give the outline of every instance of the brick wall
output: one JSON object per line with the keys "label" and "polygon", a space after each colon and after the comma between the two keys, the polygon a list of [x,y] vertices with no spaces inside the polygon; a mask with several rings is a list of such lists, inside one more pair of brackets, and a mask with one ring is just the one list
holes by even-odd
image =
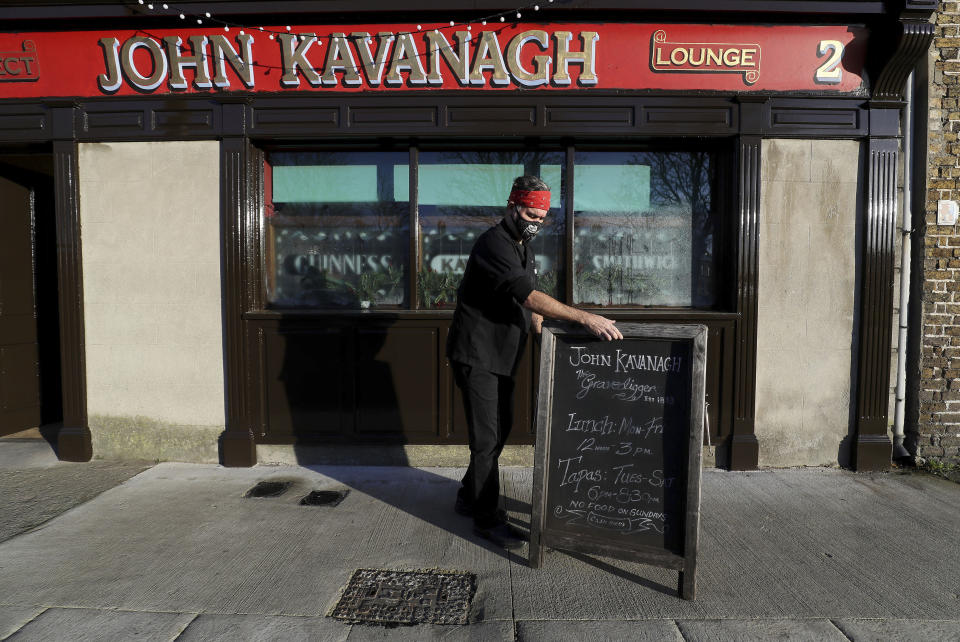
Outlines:
{"label": "brick wall", "polygon": [[956,226],[937,226],[937,200],[960,200],[960,77],[960,2],[942,2],[936,18],[936,35],[930,54],[927,196],[926,200],[922,300],[923,330],[921,344],[919,397],[917,428],[917,455],[927,458],[934,457],[960,463],[960,230]]}

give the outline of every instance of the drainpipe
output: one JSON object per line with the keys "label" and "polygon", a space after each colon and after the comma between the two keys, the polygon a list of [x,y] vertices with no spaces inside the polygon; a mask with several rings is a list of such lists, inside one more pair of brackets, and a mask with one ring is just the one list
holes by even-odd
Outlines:
{"label": "drainpipe", "polygon": [[911,192],[913,176],[912,168],[913,158],[913,132],[915,115],[914,102],[914,74],[912,71],[907,79],[906,94],[906,111],[904,121],[903,152],[904,156],[903,209],[901,243],[900,295],[898,320],[899,330],[898,335],[895,407],[893,434],[894,439],[892,456],[894,460],[911,457],[904,445],[904,427],[908,325],[908,312],[910,289],[912,216]]}

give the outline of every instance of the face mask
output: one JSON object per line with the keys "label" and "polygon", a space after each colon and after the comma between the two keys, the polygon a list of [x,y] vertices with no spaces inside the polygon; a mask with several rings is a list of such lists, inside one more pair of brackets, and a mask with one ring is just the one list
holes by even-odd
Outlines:
{"label": "face mask", "polygon": [[523,220],[520,216],[517,209],[515,208],[511,217],[512,226],[522,242],[526,243],[530,241],[539,233],[542,228],[542,223]]}

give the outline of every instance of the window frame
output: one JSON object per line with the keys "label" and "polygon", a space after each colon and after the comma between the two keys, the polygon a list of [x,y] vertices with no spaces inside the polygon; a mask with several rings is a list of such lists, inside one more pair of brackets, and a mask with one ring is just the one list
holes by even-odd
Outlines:
{"label": "window frame", "polygon": [[[418,297],[418,276],[422,255],[418,194],[419,156],[421,152],[480,151],[515,152],[558,152],[564,155],[565,198],[564,209],[553,214],[556,218],[563,217],[564,225],[561,253],[562,273],[561,301],[576,308],[607,311],[614,314],[640,311],[685,312],[732,312],[736,310],[737,286],[731,275],[735,273],[736,240],[736,186],[729,183],[736,177],[735,150],[732,140],[708,138],[693,140],[671,138],[624,141],[611,140],[529,139],[496,140],[467,138],[450,141],[384,139],[373,141],[340,141],[325,143],[270,143],[254,144],[257,180],[254,189],[257,206],[258,258],[257,300],[259,311],[313,316],[367,314],[452,314],[452,308],[424,307]],[[405,269],[408,277],[406,303],[400,306],[363,309],[275,305],[267,302],[270,259],[273,254],[267,244],[265,211],[267,206],[264,176],[271,152],[338,152],[408,152],[409,183],[409,245]],[[710,307],[574,304],[574,209],[575,157],[578,152],[615,152],[702,151],[711,152],[714,165],[711,177],[711,209],[716,225],[713,243],[716,299]]]}

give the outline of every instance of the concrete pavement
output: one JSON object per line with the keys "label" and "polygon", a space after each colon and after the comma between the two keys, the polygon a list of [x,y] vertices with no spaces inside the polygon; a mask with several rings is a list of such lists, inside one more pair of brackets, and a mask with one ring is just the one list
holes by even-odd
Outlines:
{"label": "concrete pavement", "polygon": [[[795,469],[742,473],[704,471],[697,601],[687,602],[676,597],[676,573],[634,563],[549,551],[540,570],[527,568],[527,550],[507,554],[472,535],[470,521],[452,512],[459,468],[293,466],[226,469],[212,465],[164,463],[152,467],[91,498],[80,497],[56,517],[0,542],[0,640],[586,640],[960,640],[960,485],[922,474],[858,474],[832,469]],[[468,626],[387,627],[349,624],[326,617],[357,568],[454,570],[475,573],[478,584]],[[528,525],[532,469],[504,468],[502,478],[512,521]],[[311,490],[350,490],[336,508],[301,506],[297,501]],[[256,481],[286,479],[294,485],[280,498],[244,498]],[[0,440],[0,482],[18,471]],[[51,475],[68,463],[33,468]],[[8,519],[7,495],[1,495],[2,523]],[[39,494],[34,502],[42,506],[49,498]]]}

